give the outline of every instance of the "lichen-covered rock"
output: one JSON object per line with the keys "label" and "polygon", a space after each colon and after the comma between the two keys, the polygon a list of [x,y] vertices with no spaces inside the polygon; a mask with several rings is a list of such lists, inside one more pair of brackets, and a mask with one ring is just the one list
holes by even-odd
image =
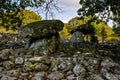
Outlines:
{"label": "lichen-covered rock", "polygon": [[64,23],[59,20],[43,20],[41,21],[36,22],[32,23],[31,23],[20,28],[19,31],[19,36],[23,37],[38,38],[42,38],[47,37],[58,32],[59,31],[63,29]]}
{"label": "lichen-covered rock", "polygon": [[50,67],[42,63],[35,63],[34,65],[34,69],[32,70],[39,71],[47,71],[49,68]]}
{"label": "lichen-covered rock", "polygon": [[11,50],[13,49],[4,49],[0,51],[0,58],[1,60],[5,60],[9,59],[9,55],[11,55],[13,51]]}
{"label": "lichen-covered rock", "polygon": [[41,62],[43,59],[43,57],[31,57],[33,58],[29,58],[28,61],[33,62]]}
{"label": "lichen-covered rock", "polygon": [[104,80],[101,76],[97,74],[92,74],[94,75],[91,75],[92,80]]}
{"label": "lichen-covered rock", "polygon": [[19,69],[14,69],[16,70],[8,70],[6,74],[6,75],[11,76],[19,77],[20,73],[21,74]]}
{"label": "lichen-covered rock", "polygon": [[55,72],[53,72],[48,75],[48,78],[51,80],[62,80],[64,76],[63,75],[63,74],[57,71]]}
{"label": "lichen-covered rock", "polygon": [[108,80],[119,80],[119,76],[115,76],[118,74],[120,75],[120,65],[117,63],[116,63],[110,59],[108,59],[104,60],[102,63],[101,61],[101,65],[102,67],[101,72],[104,78],[106,78]]}
{"label": "lichen-covered rock", "polygon": [[52,53],[56,52],[59,47],[60,43],[59,45],[60,41],[59,36],[57,37],[53,36],[49,39],[45,39],[43,46],[44,46],[44,50],[46,54],[51,53]]}
{"label": "lichen-covered rock", "polygon": [[8,70],[9,69],[13,68],[14,67],[14,63],[10,61],[4,61],[3,63],[3,67]]}
{"label": "lichen-covered rock", "polygon": [[59,70],[63,72],[70,70],[72,70],[73,66],[72,62],[68,60],[65,58],[59,58],[55,60],[52,60],[51,67],[50,69],[53,71],[55,71]]}
{"label": "lichen-covered rock", "polygon": [[27,72],[33,70],[34,69],[34,65],[30,62],[25,62],[23,66],[23,72]]}

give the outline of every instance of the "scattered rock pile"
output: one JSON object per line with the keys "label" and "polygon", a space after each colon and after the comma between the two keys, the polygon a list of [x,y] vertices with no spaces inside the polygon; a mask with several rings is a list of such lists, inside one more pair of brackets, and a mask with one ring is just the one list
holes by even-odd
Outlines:
{"label": "scattered rock pile", "polygon": [[[46,23],[42,22],[38,23],[39,24],[41,24],[40,28],[36,23],[32,23],[35,28],[34,28],[30,25],[27,26],[20,29],[20,34],[18,35],[24,37],[22,38],[18,38],[17,34],[11,35],[13,34],[0,34],[0,41],[1,39],[0,46],[0,80],[120,80],[120,64],[119,59],[117,63],[113,58],[119,57],[118,54],[120,50],[119,49],[119,45],[110,46],[108,45],[97,46],[89,44],[83,44],[86,46],[78,46],[76,49],[76,45],[71,46],[71,45],[68,40],[64,40],[63,38],[60,42],[61,46],[60,50],[59,48],[58,50],[56,45],[59,45],[59,40],[60,40],[59,36],[58,31],[61,30],[63,25],[61,21],[55,21],[56,22],[55,24],[53,19],[53,22],[51,21]],[[44,55],[40,55],[46,51],[55,52],[55,54],[51,54],[48,56]],[[23,47],[25,47],[26,43],[29,39],[29,42],[27,43],[28,47],[27,49]],[[45,45],[43,44],[47,45],[43,49],[45,50],[41,50],[41,46]],[[44,33],[44,29],[48,32]],[[33,33],[36,32],[38,31],[40,35],[37,33]],[[47,29],[45,28],[41,28],[42,27],[47,27]],[[118,51],[114,53],[115,49],[116,50]],[[52,27],[54,31],[51,31]],[[53,27],[53,23],[54,24],[55,27]],[[28,40],[26,40],[27,36]],[[56,53],[55,49],[57,49]],[[108,56],[111,55],[112,57]],[[34,26],[35,25],[37,25],[38,26]],[[43,31],[43,32],[39,32],[41,31]]]}
{"label": "scattered rock pile", "polygon": [[[59,57],[50,56],[49,57],[45,56],[33,55],[33,53],[32,51],[21,48],[22,49],[11,50],[13,49],[4,49],[0,51],[0,80],[38,80],[120,80],[120,64],[117,63],[108,57],[103,57],[96,54],[95,56],[90,52],[84,53],[79,52],[81,51],[75,52],[74,51],[72,56],[60,57],[62,55],[60,54],[57,56]],[[59,53],[61,52],[57,52]]]}

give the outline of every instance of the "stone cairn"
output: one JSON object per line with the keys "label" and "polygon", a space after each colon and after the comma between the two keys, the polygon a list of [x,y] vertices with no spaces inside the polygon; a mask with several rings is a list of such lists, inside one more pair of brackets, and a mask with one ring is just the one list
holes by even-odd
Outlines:
{"label": "stone cairn", "polygon": [[62,30],[64,25],[64,23],[59,20],[42,20],[44,21],[40,21],[32,23],[29,24],[24,26],[19,29],[19,36],[25,38],[29,39],[28,40],[27,45],[26,43],[26,48],[29,49],[31,49],[37,51],[43,52],[44,55],[48,55],[50,53],[54,53],[59,47],[59,43],[60,39],[58,31]]}

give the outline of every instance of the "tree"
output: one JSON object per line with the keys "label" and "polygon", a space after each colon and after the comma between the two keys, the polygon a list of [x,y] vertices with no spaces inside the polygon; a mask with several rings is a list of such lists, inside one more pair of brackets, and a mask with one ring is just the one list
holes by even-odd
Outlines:
{"label": "tree", "polygon": [[107,34],[105,30],[105,27],[101,27],[101,34],[102,40],[102,44],[104,44],[104,41],[107,36]]}
{"label": "tree", "polygon": [[[80,0],[80,2],[79,3],[83,6],[78,10],[78,14],[84,16],[92,15],[93,16],[97,16],[94,14],[98,13],[101,17],[105,18],[104,17],[110,18],[111,16],[110,17],[111,12],[111,10],[115,18],[116,17],[117,18],[120,14],[120,4],[119,6],[120,0]],[[106,14],[108,15],[110,16],[106,16]]]}
{"label": "tree", "polygon": [[120,36],[120,25],[117,27],[116,28],[114,24],[113,29],[113,30],[117,36]]}
{"label": "tree", "polygon": [[22,14],[19,16],[17,16],[19,12],[22,12],[20,11],[25,10],[25,8],[30,7],[35,7],[40,9],[40,11],[44,11],[47,17],[50,13],[51,16],[53,12],[51,12],[53,8],[59,10],[59,7],[57,5],[55,0],[0,0],[0,21],[2,22],[1,25],[6,28],[9,29],[10,25],[13,25],[10,27],[14,30],[15,30],[19,27],[21,26],[22,21],[23,20],[19,17],[23,15]]}
{"label": "tree", "polygon": [[[24,25],[34,22],[42,20],[42,18],[34,12],[29,10],[21,10],[23,11],[19,12],[17,16],[19,16],[20,19],[22,19],[21,25],[23,26]],[[11,25],[10,23],[10,26],[9,26],[7,32],[6,29],[8,28],[5,28],[1,26],[0,27],[0,32],[5,32],[10,33],[8,32],[13,32],[13,30],[11,26],[13,26],[13,24]],[[1,20],[0,22],[1,24]],[[16,32],[15,30],[14,32]],[[9,12],[9,14],[10,14],[10,13]]]}
{"label": "tree", "polygon": [[[42,20],[42,17],[35,13],[35,12],[28,10],[21,10],[23,11],[19,12],[17,16],[20,16],[20,17],[22,20],[22,24],[20,25],[25,25],[30,23]],[[22,15],[23,16],[21,16],[21,15]]]}
{"label": "tree", "polygon": [[83,17],[87,17],[85,16],[92,15],[90,16],[101,18],[101,19],[106,21],[107,22],[110,20],[112,20],[116,22],[117,22],[117,25],[116,24],[115,26],[116,27],[114,28],[119,27],[119,26],[117,26],[118,25],[119,25],[120,25],[120,3],[119,5],[120,1],[120,0],[80,0],[79,4],[83,6],[77,11],[79,13],[77,14]]}
{"label": "tree", "polygon": [[67,27],[68,27],[70,26],[66,23],[65,23],[63,28],[64,29],[59,32],[61,38],[70,38],[71,36],[69,32],[68,31]]}
{"label": "tree", "polygon": [[85,35],[86,39],[86,41],[90,41],[88,39],[89,35],[91,38],[91,35],[95,35],[95,28],[90,24],[84,24],[77,26],[79,27],[79,31],[83,33]]}

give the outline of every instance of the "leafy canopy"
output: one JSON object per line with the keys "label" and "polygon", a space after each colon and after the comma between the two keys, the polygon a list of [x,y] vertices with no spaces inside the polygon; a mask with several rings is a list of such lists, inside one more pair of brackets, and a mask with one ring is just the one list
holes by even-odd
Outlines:
{"label": "leafy canopy", "polygon": [[[16,15],[19,16],[20,19],[22,19],[21,25],[25,25],[30,23],[42,20],[42,18],[34,12],[29,10],[23,10]],[[8,33],[13,32],[13,29],[12,28],[16,29],[13,27],[13,23],[12,26],[10,23],[10,26],[6,28],[1,26],[0,27],[0,32],[8,32]],[[1,20],[0,23],[2,23]],[[11,14],[13,13],[8,13]],[[8,22],[9,22],[9,21],[8,20]],[[7,31],[6,30],[7,28]],[[15,30],[15,32],[16,32],[16,31]]]}
{"label": "leafy canopy", "polygon": [[[98,13],[100,17],[101,16],[102,18],[106,18],[109,19],[110,18],[111,20],[111,11],[113,14],[115,20],[116,17],[117,19],[119,15],[120,17],[120,4],[119,6],[120,0],[80,0],[80,2],[79,2],[82,6],[81,7],[78,11],[78,14],[81,16],[85,16],[83,17],[90,15],[97,17],[96,16],[95,14]],[[106,16],[107,15],[109,16]]]}
{"label": "leafy canopy", "polygon": [[[100,20],[103,20],[107,22],[110,20],[113,20],[113,25],[114,23],[113,29],[115,33],[119,36],[120,34],[120,27],[119,29],[120,25],[120,0],[80,0],[79,2],[81,6],[78,10],[77,12],[79,16],[80,15],[82,17],[86,17],[90,15],[94,17],[91,21],[94,21],[95,17],[100,18],[102,19]],[[115,24],[116,23],[118,24]]]}
{"label": "leafy canopy", "polygon": [[52,14],[51,10],[54,8],[56,9],[60,8],[56,6],[56,4],[55,0],[0,0],[0,21],[1,21],[0,25],[1,25],[6,28],[9,29],[10,26],[12,26],[12,29],[15,30],[19,27],[20,27],[22,23],[22,19],[19,17],[22,15],[18,16],[18,13],[22,11],[22,10],[26,10],[24,9],[28,7],[33,7],[37,8],[40,7],[40,11],[42,10],[44,11],[46,15],[51,14]]}

